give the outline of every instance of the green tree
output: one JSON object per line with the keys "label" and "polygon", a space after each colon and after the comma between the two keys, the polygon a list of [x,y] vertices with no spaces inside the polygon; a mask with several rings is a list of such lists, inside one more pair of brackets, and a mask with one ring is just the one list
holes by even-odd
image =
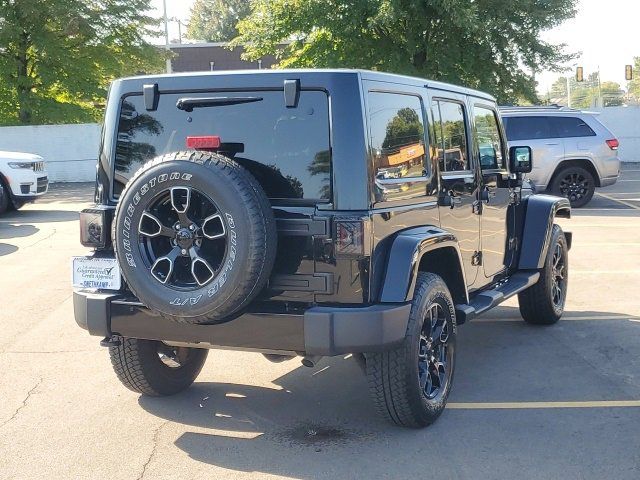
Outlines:
{"label": "green tree", "polygon": [[383,148],[398,148],[404,146],[418,143],[423,136],[423,128],[418,113],[411,108],[401,108],[387,126],[385,138],[382,145]]}
{"label": "green tree", "polygon": [[236,26],[240,20],[248,16],[251,11],[251,2],[248,0],[196,0],[191,10],[189,25],[187,33],[189,38],[214,42],[228,41],[237,36],[238,32]]}
{"label": "green tree", "polygon": [[251,15],[237,25],[240,33],[233,43],[246,45],[245,57],[251,61],[271,53],[279,56],[279,67],[358,67],[420,76],[461,84],[491,92],[503,102],[512,102],[522,98],[536,100],[535,82],[530,71],[555,70],[572,56],[563,53],[563,45],[554,45],[540,39],[539,32],[553,27],[575,15],[576,0],[523,0],[516,2],[508,0],[373,0],[253,0]]}
{"label": "green tree", "polygon": [[155,20],[140,13],[150,9],[150,0],[46,0],[0,0],[0,85],[3,91],[0,97],[0,123],[55,123],[61,121],[86,121],[98,118],[108,85],[113,78],[143,71],[154,71],[161,67],[163,57],[143,38],[154,34]]}

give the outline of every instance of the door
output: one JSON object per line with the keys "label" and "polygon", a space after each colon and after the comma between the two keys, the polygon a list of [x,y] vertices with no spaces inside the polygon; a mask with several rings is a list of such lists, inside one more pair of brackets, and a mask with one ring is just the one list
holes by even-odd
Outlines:
{"label": "door", "polygon": [[494,277],[505,270],[508,249],[516,247],[508,242],[508,223],[513,215],[512,209],[509,209],[510,201],[510,189],[508,183],[508,173],[506,167],[507,152],[500,132],[497,114],[493,106],[486,103],[473,103],[473,143],[474,155],[481,170],[482,182],[479,191],[479,206],[481,210],[481,243],[482,261],[485,283],[491,283]]}
{"label": "door", "polygon": [[513,146],[517,143],[531,146],[533,158],[533,171],[527,176],[539,190],[545,190],[556,166],[564,159],[565,149],[562,139],[557,138],[553,130],[550,116],[507,116],[503,118],[508,140]]}
{"label": "door", "polygon": [[441,228],[448,231],[457,237],[462,257],[467,285],[471,286],[475,283],[478,272],[480,243],[480,218],[478,214],[476,201],[477,191],[477,177],[474,171],[474,164],[470,156],[469,141],[469,124],[463,96],[449,95],[445,98],[432,98],[431,113],[432,113],[431,156],[436,158],[439,168],[440,182],[438,198]]}

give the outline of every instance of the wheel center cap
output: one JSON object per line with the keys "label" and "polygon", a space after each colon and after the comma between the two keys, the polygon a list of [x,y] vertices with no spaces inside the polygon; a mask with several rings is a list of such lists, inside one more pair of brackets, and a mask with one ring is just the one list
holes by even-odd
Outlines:
{"label": "wheel center cap", "polygon": [[181,228],[176,234],[176,242],[178,246],[184,249],[190,248],[193,244],[194,236],[190,230],[186,228]]}

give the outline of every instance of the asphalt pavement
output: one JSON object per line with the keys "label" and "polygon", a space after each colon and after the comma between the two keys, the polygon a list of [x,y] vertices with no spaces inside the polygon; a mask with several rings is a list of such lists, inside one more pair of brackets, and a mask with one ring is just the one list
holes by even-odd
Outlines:
{"label": "asphalt pavement", "polygon": [[0,218],[0,479],[141,479],[240,479],[273,478],[311,479],[410,478],[467,479],[636,479],[640,476],[640,166],[627,165],[618,184],[598,191],[592,202],[561,225],[574,233],[570,261],[570,282],[566,316],[556,325],[536,328],[521,321],[515,300],[460,328],[457,366],[449,407],[435,424],[421,431],[393,427],[377,417],[368,396],[365,378],[352,358],[324,358],[315,369],[304,368],[297,359],[274,365],[256,353],[213,351],[196,383],[186,392],[170,398],[144,398],[125,389],[114,376],[106,350],[74,323],[70,281],[70,257],[88,252],[78,242],[78,211],[91,202],[92,185],[56,185],[43,200]]}

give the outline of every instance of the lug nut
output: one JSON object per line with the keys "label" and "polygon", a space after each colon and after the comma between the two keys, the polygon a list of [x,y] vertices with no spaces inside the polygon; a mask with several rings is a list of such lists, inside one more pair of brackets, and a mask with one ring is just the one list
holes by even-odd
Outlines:
{"label": "lug nut", "polygon": [[195,225],[193,224],[192,223],[189,227],[189,229],[193,231],[194,229],[195,231]]}
{"label": "lug nut", "polygon": [[186,249],[182,249],[181,252],[182,255],[186,255],[187,251]]}
{"label": "lug nut", "polygon": [[175,225],[175,229],[177,230],[181,229],[181,225],[179,223]]}

